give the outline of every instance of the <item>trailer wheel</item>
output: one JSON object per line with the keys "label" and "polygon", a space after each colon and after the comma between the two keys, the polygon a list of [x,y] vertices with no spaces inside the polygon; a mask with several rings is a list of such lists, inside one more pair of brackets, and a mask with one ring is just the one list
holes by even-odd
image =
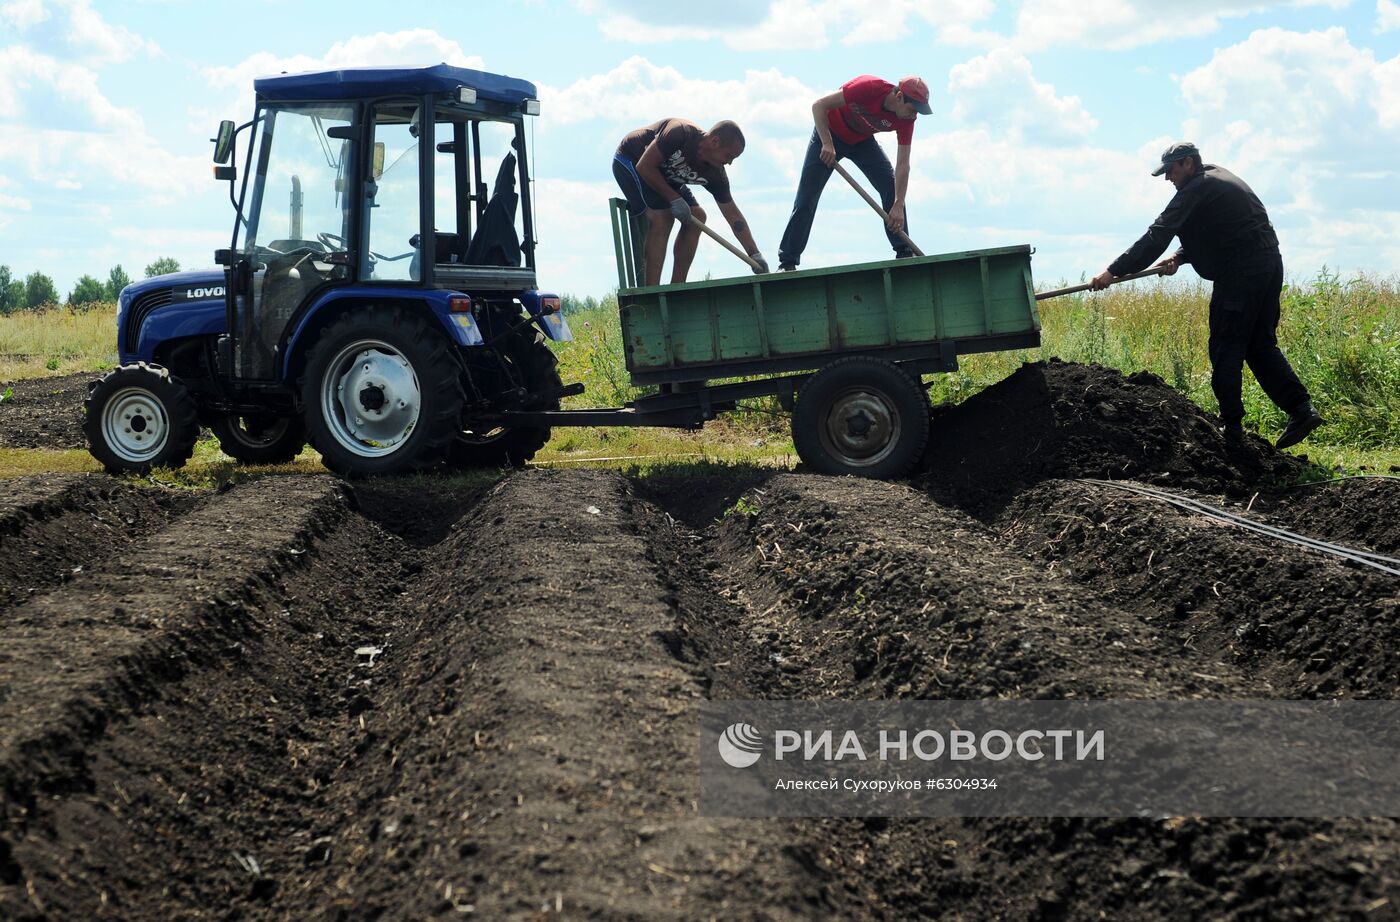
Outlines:
{"label": "trailer wheel", "polygon": [[111,473],[144,473],[156,467],[179,468],[191,457],[199,432],[196,405],[183,384],[161,366],[138,363],[115,369],[90,386],[85,403],[84,432],[88,440],[91,454]]}
{"label": "trailer wheel", "polygon": [[[489,431],[479,432],[468,430],[460,432],[448,451],[448,466],[461,469],[512,467],[523,467],[551,437],[551,427],[502,427]],[[525,388],[531,392],[554,391],[562,387],[557,358],[540,333],[536,333],[525,345],[504,357],[516,370]],[[528,406],[533,410],[558,410],[560,405],[559,399],[554,397]]]}
{"label": "trailer wheel", "polygon": [[442,459],[456,433],[464,400],[457,366],[445,335],[415,313],[386,307],[372,307],[348,313],[325,330],[311,350],[302,387],[308,440],[320,453],[327,468],[345,477],[398,474],[428,468]]}
{"label": "trailer wheel", "polygon": [[909,473],[923,454],[929,431],[929,404],[926,392],[917,381],[895,365],[882,360],[858,356],[836,360],[813,375],[799,391],[792,421],[793,441],[801,460],[816,473],[847,474],[872,478],[899,478]]}
{"label": "trailer wheel", "polygon": [[242,464],[281,464],[295,459],[306,443],[306,426],[301,418],[266,414],[244,415],[229,414],[210,420],[210,428],[218,439],[222,452]]}

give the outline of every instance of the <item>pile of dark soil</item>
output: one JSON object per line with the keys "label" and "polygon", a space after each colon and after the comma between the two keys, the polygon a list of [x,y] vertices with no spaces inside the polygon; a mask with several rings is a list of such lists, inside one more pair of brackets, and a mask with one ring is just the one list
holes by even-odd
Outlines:
{"label": "pile of dark soil", "polygon": [[72,375],[20,380],[0,385],[0,392],[11,391],[10,396],[0,402],[0,447],[19,448],[80,449],[88,446],[81,427],[84,419],[83,401],[86,397],[88,384],[100,376],[94,373],[80,373]]}
{"label": "pile of dark soil", "polygon": [[1081,477],[1128,479],[1210,493],[1241,495],[1261,484],[1290,479],[1301,470],[1303,462],[1252,436],[1240,450],[1228,449],[1215,421],[1155,374],[1140,372],[1128,376],[1101,366],[1051,361],[1027,364],[1011,376],[959,405],[934,409],[928,452],[914,482],[941,501],[982,515],[994,512],[1024,488],[1047,479]]}

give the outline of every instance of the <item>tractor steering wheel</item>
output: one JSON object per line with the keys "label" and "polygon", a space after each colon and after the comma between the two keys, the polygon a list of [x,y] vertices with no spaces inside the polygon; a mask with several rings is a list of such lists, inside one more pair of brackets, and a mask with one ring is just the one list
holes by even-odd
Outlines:
{"label": "tractor steering wheel", "polygon": [[345,252],[348,248],[345,240],[342,236],[327,232],[317,232],[317,240],[330,251],[335,252]]}

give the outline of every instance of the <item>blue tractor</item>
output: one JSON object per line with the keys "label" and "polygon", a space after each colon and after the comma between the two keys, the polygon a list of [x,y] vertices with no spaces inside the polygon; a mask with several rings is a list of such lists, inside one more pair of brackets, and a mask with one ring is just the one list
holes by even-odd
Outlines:
{"label": "blue tractor", "polygon": [[[111,472],[143,472],[153,467],[178,467],[189,459],[202,425],[214,431],[224,452],[245,464],[290,461],[309,441],[329,469],[345,476],[396,474],[443,465],[459,467],[522,465],[548,440],[550,412],[582,386],[564,387],[546,339],[571,339],[556,297],[537,288],[526,121],[540,110],[533,83],[447,65],[420,68],[373,68],[276,76],[255,81],[257,108],[250,123],[222,122],[215,143],[215,177],[227,180],[236,218],[231,246],[214,254],[219,269],[162,276],[131,285],[119,296],[118,331],[121,366],[91,386],[84,425],[93,455]],[[245,151],[241,185],[234,151]]]}

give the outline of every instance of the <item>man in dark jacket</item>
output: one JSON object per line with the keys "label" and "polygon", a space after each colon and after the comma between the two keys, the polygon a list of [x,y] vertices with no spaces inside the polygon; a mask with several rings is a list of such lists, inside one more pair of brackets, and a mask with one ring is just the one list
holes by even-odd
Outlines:
{"label": "man in dark jacket", "polygon": [[1203,279],[1214,281],[1209,310],[1209,355],[1212,367],[1212,388],[1218,401],[1228,443],[1243,445],[1242,368],[1247,362],[1264,391],[1274,403],[1290,415],[1288,425],[1276,444],[1279,449],[1295,445],[1323,423],[1306,390],[1278,346],[1276,332],[1279,321],[1283,271],[1277,236],[1259,199],[1244,181],[1218,165],[1203,164],[1197,147],[1188,141],[1168,146],[1152,176],[1164,175],[1178,191],[1142,237],[1090,282],[1094,291],[1106,288],[1116,278],[1142,271],[1165,250],[1173,237],[1180,237],[1181,247],[1160,265],[1164,275],[1173,275],[1179,266],[1189,262]]}

